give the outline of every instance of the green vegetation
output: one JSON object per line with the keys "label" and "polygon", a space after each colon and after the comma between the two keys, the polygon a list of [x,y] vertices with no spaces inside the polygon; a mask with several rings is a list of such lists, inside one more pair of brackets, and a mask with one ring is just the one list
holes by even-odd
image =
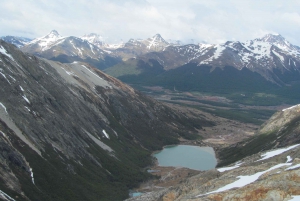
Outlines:
{"label": "green vegetation", "polygon": [[204,104],[206,104],[212,106],[221,107],[225,107],[236,108],[239,106],[236,104],[219,102],[215,101],[204,100],[200,100],[194,97],[173,97],[170,99],[175,101],[178,100],[190,101]]}
{"label": "green vegetation", "polygon": [[[160,86],[166,89],[181,91],[195,92],[196,91],[207,94],[212,94],[225,97],[231,100],[235,103],[254,106],[272,106],[284,104],[297,104],[300,98],[299,77],[299,73],[295,73],[283,74],[275,70],[275,73],[279,78],[287,83],[280,86],[268,81],[259,74],[251,71],[246,68],[239,70],[233,67],[227,66],[223,68],[214,68],[205,65],[199,66],[195,63],[189,63],[181,67],[172,70],[164,71],[162,66],[157,62],[153,60],[147,62],[141,61],[134,63],[127,63],[118,68],[121,73],[111,73],[116,77],[126,83],[131,84],[135,87],[148,86]],[[140,74],[124,73],[125,69],[139,69]],[[110,67],[106,72],[110,75]],[[113,70],[118,69],[114,67]]]}
{"label": "green vegetation", "polygon": [[110,68],[105,69],[104,72],[110,75],[115,77],[119,77],[123,75],[137,75],[141,73],[142,72],[140,68],[139,70],[137,67],[137,61],[134,59],[130,59],[125,62],[122,62]]}
{"label": "green vegetation", "polygon": [[179,103],[175,103],[200,110],[221,117],[225,118],[239,121],[243,123],[250,123],[258,125],[260,125],[266,120],[271,117],[271,116],[276,111],[271,110],[267,110],[249,109],[234,108],[222,109],[218,108],[201,106],[197,105],[192,105]]}

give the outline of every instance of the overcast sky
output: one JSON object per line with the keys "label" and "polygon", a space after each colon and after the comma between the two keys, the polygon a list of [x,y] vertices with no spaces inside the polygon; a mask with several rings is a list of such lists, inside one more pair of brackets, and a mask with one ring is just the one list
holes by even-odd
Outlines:
{"label": "overcast sky", "polygon": [[159,33],[166,39],[182,40],[186,43],[196,42],[217,43],[221,43],[230,40],[235,40],[244,41],[260,37],[268,33],[279,33],[289,41],[294,44],[300,46],[300,0],[294,0],[179,0],[61,0],[1,0],[0,7],[0,36],[10,35],[34,38],[48,34],[52,30],[56,30],[63,36],[80,36],[90,33],[97,33],[105,37],[108,42],[114,42],[127,41],[131,38],[138,38],[145,39]]}

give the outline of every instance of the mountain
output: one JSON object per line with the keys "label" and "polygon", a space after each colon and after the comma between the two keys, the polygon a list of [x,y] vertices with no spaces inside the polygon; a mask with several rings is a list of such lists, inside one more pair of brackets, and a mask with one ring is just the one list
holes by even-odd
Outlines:
{"label": "mountain", "polygon": [[[114,65],[120,61],[120,59],[110,55],[111,54],[99,48],[97,44],[99,45],[99,41],[95,37],[95,35],[89,35],[89,40],[87,38],[87,35],[84,39],[72,36],[67,37],[63,37],[56,31],[54,30],[45,36],[35,39],[21,48],[22,51],[39,56],[45,58],[62,62],[67,63],[71,63],[75,61],[80,61],[87,62],[101,69]],[[93,41],[96,45],[89,42],[89,41]]]}
{"label": "mountain", "polygon": [[[198,129],[204,126],[210,126],[214,124],[196,115],[186,115],[152,99],[140,93],[127,85],[112,77],[107,75],[86,63],[76,62],[65,64],[41,58],[22,52],[17,48],[0,40],[0,82],[1,86],[0,111],[0,198],[6,200],[122,200],[128,197],[128,190],[151,177],[144,169],[152,163],[151,153],[165,145],[179,143],[179,138],[198,139]],[[61,37],[54,32],[47,38],[38,40],[44,45],[47,40],[49,48],[56,41],[68,40]]]}
{"label": "mountain", "polygon": [[113,53],[118,56],[125,60],[141,55],[151,52],[159,52],[163,50],[170,45],[167,41],[162,38],[160,34],[157,34],[152,37],[147,39],[141,40],[143,39],[131,39],[122,46],[121,47],[114,50]]}
{"label": "mountain", "polygon": [[101,48],[105,45],[104,38],[98,34],[94,33],[89,33],[91,34],[87,34],[81,37],[80,38],[87,41],[92,44],[100,48]]}
{"label": "mountain", "polygon": [[0,39],[6,41],[4,42],[10,43],[18,47],[19,48],[23,47],[25,45],[31,41],[33,40],[28,38],[23,37],[11,36],[2,36],[4,37],[0,37]]}
{"label": "mountain", "polygon": [[[20,49],[24,51],[49,59],[67,63],[78,61],[86,62],[125,82],[139,87],[156,85],[169,89],[176,89],[182,91],[198,91],[208,93],[218,93],[230,99],[241,100],[240,94],[250,93],[248,99],[242,98],[243,103],[259,104],[269,102],[273,104],[294,104],[300,97],[296,86],[300,81],[300,48],[291,44],[279,34],[268,34],[264,37],[244,42],[231,41],[221,44],[176,45],[169,43],[158,34],[148,39],[131,39],[125,43],[112,45],[105,43],[102,37],[96,34],[91,34],[78,38],[73,36],[67,37],[60,36],[55,30],[46,36],[34,40]],[[274,97],[270,102],[270,97]],[[267,94],[262,96],[258,94]]]}
{"label": "mountain", "polygon": [[[159,191],[145,193],[138,197],[129,199],[127,201],[140,201],[144,200],[153,201],[159,200],[178,201],[195,201],[217,200],[221,201],[242,200],[264,201],[269,200],[299,200],[300,196],[300,187],[299,183],[300,169],[300,125],[300,104],[295,106],[279,111],[272,116],[266,123],[262,125],[258,132],[251,138],[227,148],[223,149],[217,150],[219,161],[219,167],[210,171],[206,171],[182,181],[179,185],[168,187],[161,187]],[[221,167],[225,165],[229,166]]]}
{"label": "mountain", "polygon": [[[299,92],[297,85],[300,81],[300,48],[291,44],[279,35],[269,34],[263,37],[245,42],[235,42],[229,41],[223,44],[214,45],[212,44],[206,44],[175,46],[167,46],[163,51],[155,52],[151,52],[129,59],[109,68],[105,69],[105,72],[127,83],[139,86],[159,86],[172,90],[175,88],[180,91],[197,91],[207,93],[216,93],[231,99],[242,101],[244,103],[258,105],[266,103],[266,96],[275,98],[267,98],[271,104],[295,104],[300,97],[295,95]],[[248,94],[241,98],[240,94]],[[262,96],[257,94],[267,94]]]}
{"label": "mountain", "polygon": [[225,43],[216,45],[210,44],[189,45],[177,46],[168,46],[160,52],[152,52],[141,56],[137,58],[146,62],[151,59],[157,60],[164,68],[166,70],[174,69],[188,63],[197,63],[199,66],[204,65],[209,65],[215,67],[220,67],[231,66],[240,70],[244,68],[248,68],[252,71],[260,74],[270,81],[277,82],[281,81],[274,71],[282,73],[295,71],[299,72],[300,62],[300,48],[291,44],[280,35],[267,34],[266,36],[243,43],[238,41],[229,41]]}

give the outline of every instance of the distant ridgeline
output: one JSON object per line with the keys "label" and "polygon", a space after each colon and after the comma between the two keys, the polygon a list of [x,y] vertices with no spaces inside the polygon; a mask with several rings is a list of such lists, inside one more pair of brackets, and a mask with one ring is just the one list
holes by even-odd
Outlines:
{"label": "distant ridgeline", "polygon": [[300,97],[299,89],[300,75],[300,48],[288,42],[285,38],[278,34],[268,34],[263,37],[244,42],[234,41],[228,41],[222,44],[190,44],[184,45],[169,43],[158,34],[147,39],[130,39],[127,43],[113,44],[106,44],[102,37],[96,34],[90,34],[80,37],[63,37],[55,30],[42,37],[33,40],[17,37],[2,37],[3,39],[16,45],[26,52],[49,59],[66,63],[71,63],[75,61],[81,61],[86,62],[127,83],[131,84],[137,88],[144,86],[161,86],[168,89],[183,91],[195,91],[206,93],[223,95],[236,102],[253,105],[276,105],[284,103],[289,104],[295,104]]}

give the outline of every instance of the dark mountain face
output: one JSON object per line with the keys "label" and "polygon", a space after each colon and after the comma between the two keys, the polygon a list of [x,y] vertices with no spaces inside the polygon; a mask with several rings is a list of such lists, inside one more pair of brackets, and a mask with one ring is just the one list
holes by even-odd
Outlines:
{"label": "dark mountain face", "polygon": [[76,62],[69,64],[63,64],[22,53],[17,48],[0,41],[0,81],[1,85],[0,108],[0,190],[14,198],[18,197],[23,200],[122,200],[128,196],[128,189],[149,178],[149,174],[140,170],[151,163],[151,151],[159,149],[164,145],[177,143],[180,136],[191,138],[197,137],[195,129],[212,123],[197,117],[193,118],[185,116],[172,110],[168,107],[143,95],[116,79],[107,75],[85,63]]}

